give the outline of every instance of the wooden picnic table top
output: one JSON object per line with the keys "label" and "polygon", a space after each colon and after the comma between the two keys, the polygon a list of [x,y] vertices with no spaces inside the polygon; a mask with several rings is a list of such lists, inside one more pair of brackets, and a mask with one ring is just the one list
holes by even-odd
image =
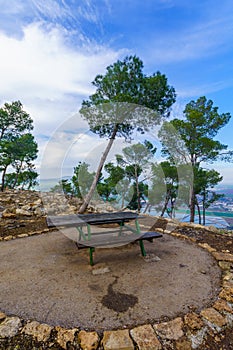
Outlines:
{"label": "wooden picnic table top", "polygon": [[137,219],[140,215],[138,213],[130,212],[113,212],[111,213],[105,213],[83,214],[62,215],[56,216],[49,216],[47,217],[47,221],[48,227],[61,226],[82,226],[87,224],[94,225],[102,224],[115,223],[127,222],[131,220]]}

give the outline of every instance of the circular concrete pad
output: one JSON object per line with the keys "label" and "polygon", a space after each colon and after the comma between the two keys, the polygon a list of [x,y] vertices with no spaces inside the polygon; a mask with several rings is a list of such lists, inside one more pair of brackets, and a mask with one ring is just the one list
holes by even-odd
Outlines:
{"label": "circular concrete pad", "polygon": [[166,235],[152,243],[145,242],[148,258],[141,257],[138,243],[112,249],[96,249],[94,256],[95,266],[89,267],[88,249],[78,250],[74,242],[58,232],[49,233],[0,243],[0,255],[1,259],[0,270],[0,310],[10,314],[14,314],[27,319],[32,319],[52,325],[59,325],[67,328],[76,327],[99,330],[106,329],[111,329],[157,321],[166,317],[171,318],[193,310],[197,311],[211,303],[217,296],[220,283],[220,270],[210,254],[194,244]]}

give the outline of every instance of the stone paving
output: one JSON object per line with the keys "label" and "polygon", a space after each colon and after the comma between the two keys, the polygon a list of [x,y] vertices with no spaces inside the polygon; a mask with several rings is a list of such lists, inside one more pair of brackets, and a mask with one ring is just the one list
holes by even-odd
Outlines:
{"label": "stone paving", "polygon": [[[216,335],[227,327],[233,327],[233,255],[226,252],[218,252],[206,243],[201,243],[199,248],[206,249],[217,260],[219,265],[222,270],[222,285],[218,300],[210,307],[204,309],[198,314],[194,312],[190,312],[183,317],[177,317],[171,321],[152,324],[146,324],[130,329],[111,330],[105,331],[101,334],[86,331],[75,328],[71,329],[66,329],[59,326],[54,327],[34,321],[21,319],[16,316],[9,316],[0,311],[0,340],[19,336],[32,337],[38,344],[34,349],[70,349],[93,350],[154,350],[167,349],[186,350],[197,349],[201,345],[208,334]],[[191,239],[172,231],[171,235],[184,239]],[[5,240],[9,240],[14,237],[5,237]],[[17,346],[13,349],[22,349]],[[38,231],[36,234],[43,233]]]}

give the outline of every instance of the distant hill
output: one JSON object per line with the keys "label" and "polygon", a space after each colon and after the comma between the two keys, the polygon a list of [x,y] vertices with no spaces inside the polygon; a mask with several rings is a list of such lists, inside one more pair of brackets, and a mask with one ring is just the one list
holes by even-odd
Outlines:
{"label": "distant hill", "polygon": [[226,197],[233,198],[233,185],[221,185],[221,187],[216,188],[216,193],[220,194],[224,194],[225,196]]}

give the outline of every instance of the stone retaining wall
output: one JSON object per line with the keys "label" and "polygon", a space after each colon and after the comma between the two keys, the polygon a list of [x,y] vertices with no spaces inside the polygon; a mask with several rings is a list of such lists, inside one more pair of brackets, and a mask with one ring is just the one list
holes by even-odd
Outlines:
{"label": "stone retaining wall", "polygon": [[[7,315],[0,311],[0,347],[1,345],[1,339],[9,342],[14,339],[17,344],[22,344],[11,349],[71,349],[94,350],[152,350],[167,349],[186,350],[197,349],[204,341],[208,334],[218,339],[218,333],[229,327],[233,327],[233,254],[221,252],[217,251],[206,243],[198,243],[201,249],[206,249],[217,260],[222,272],[222,284],[218,299],[212,306],[204,309],[198,314],[194,312],[190,312],[183,317],[178,317],[167,322],[142,325],[131,329],[125,329],[105,331],[101,334],[78,329],[66,329],[59,326],[53,327],[46,324],[41,324],[34,320],[23,320],[17,316]],[[8,236],[1,240],[8,240],[28,236],[34,234],[40,234],[49,231],[45,230],[21,235],[16,237]],[[174,231],[170,231],[166,232],[178,238],[190,240],[195,243],[195,238],[190,238]]]}
{"label": "stone retaining wall", "polygon": [[[82,203],[81,199],[74,197],[67,197],[61,193],[28,191],[16,190],[7,190],[0,193],[0,211],[2,218],[6,218],[13,219],[20,216],[32,217],[34,216],[39,217],[48,214],[48,215],[71,214],[77,213]],[[91,201],[87,209],[87,212],[111,212],[116,210],[108,204],[101,202],[95,201]]]}

